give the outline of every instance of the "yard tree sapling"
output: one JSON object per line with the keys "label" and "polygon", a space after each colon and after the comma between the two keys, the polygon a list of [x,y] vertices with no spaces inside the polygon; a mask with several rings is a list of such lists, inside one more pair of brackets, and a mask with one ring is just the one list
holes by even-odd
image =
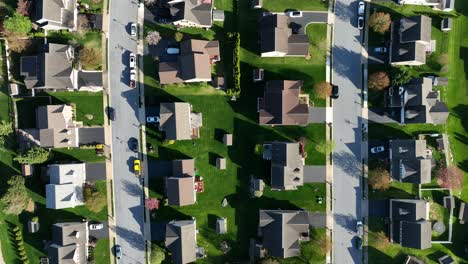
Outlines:
{"label": "yard tree sapling", "polygon": [[370,75],[368,81],[368,85],[369,89],[378,90],[383,90],[390,86],[390,78],[388,74],[388,73],[381,71],[377,71],[379,72],[375,72]]}
{"label": "yard tree sapling", "polygon": [[378,33],[383,34],[389,30],[390,28],[391,22],[391,18],[389,14],[382,12],[375,12],[370,16],[369,23],[369,27],[371,27],[374,32]]}
{"label": "yard tree sapling", "polygon": [[50,154],[46,149],[38,147],[33,147],[35,148],[30,149],[25,153],[21,153],[17,155],[18,156],[13,159],[16,161],[20,163],[21,164],[40,164],[46,162],[49,158]]}

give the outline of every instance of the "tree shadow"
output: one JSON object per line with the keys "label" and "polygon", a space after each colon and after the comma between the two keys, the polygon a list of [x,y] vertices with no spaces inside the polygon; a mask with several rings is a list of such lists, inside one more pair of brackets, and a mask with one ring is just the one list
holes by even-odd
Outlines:
{"label": "tree shadow", "polygon": [[142,190],[141,186],[135,183],[133,183],[127,180],[126,179],[123,183],[125,191],[132,196],[142,196],[143,191]]}
{"label": "tree shadow", "polygon": [[142,233],[138,233],[121,226],[111,226],[110,229],[116,233],[117,237],[119,237],[125,240],[129,245],[138,250],[143,251],[145,250],[145,240]]}
{"label": "tree shadow", "polygon": [[207,217],[208,221],[207,221],[209,229],[210,228],[216,230],[216,224],[218,217],[217,215],[212,214],[208,214]]}
{"label": "tree shadow", "polygon": [[[460,121],[464,130],[467,131],[468,131],[468,105],[462,104],[456,106],[451,109],[451,114],[458,118]],[[468,68],[468,61],[466,67]],[[466,96],[468,96],[468,94],[463,95]],[[467,50],[467,51],[468,54],[468,50],[468,47]],[[467,59],[468,57],[467,53],[467,55]]]}
{"label": "tree shadow", "polygon": [[216,161],[218,158],[222,158],[221,156],[215,153],[211,152],[208,153],[209,159],[209,164],[215,167],[216,167]]}

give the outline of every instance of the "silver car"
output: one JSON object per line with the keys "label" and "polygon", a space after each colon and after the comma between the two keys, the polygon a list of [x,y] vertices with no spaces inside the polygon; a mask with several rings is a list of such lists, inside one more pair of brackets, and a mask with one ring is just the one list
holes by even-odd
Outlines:
{"label": "silver car", "polygon": [[130,53],[129,58],[129,64],[130,68],[134,69],[135,67],[136,69],[136,55],[134,53]]}

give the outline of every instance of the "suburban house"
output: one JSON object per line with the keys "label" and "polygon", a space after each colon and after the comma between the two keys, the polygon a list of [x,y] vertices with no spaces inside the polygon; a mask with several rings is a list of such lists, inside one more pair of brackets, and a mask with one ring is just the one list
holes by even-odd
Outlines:
{"label": "suburban house", "polygon": [[40,106],[36,108],[36,128],[26,129],[22,129],[18,131],[21,137],[22,144],[25,144],[29,146],[34,145],[46,148],[78,147],[79,143],[79,131],[77,123],[73,119],[74,114],[73,111],[73,107],[69,105],[48,105],[44,106]]}
{"label": "suburban house", "polygon": [[172,103],[160,103],[160,118],[159,129],[165,132],[165,136],[166,140],[189,140],[201,137],[200,136],[200,129],[202,126],[202,113],[195,113],[192,111],[192,107],[189,103],[181,102],[176,102]]}
{"label": "suburban house", "polygon": [[261,16],[259,21],[260,29],[259,28],[260,36],[260,53],[261,57],[281,57],[288,56],[305,57],[309,55],[309,43],[308,36],[303,34],[293,34],[292,30],[289,26],[289,17],[283,14],[271,14],[273,15]]}
{"label": "suburban house", "polygon": [[69,45],[56,44],[52,43],[44,44],[43,51],[34,56],[22,56],[20,63],[20,73],[24,78],[25,85],[29,89],[67,90],[79,90],[96,92],[102,90],[102,71],[82,71],[78,70],[73,67],[73,62],[75,58],[75,52],[73,47]]}
{"label": "suburban house", "polygon": [[56,164],[48,165],[47,173],[49,178],[49,184],[46,185],[46,207],[52,209],[57,209],[72,208],[84,204],[83,188],[86,178],[86,167],[85,163],[79,163],[75,164]]}
{"label": "suburban house", "polygon": [[397,199],[390,199],[389,213],[390,223],[390,241],[396,243],[404,247],[419,249],[426,249],[431,247],[432,237],[432,232],[431,223],[429,220],[429,203],[423,200]]}
{"label": "suburban house", "polygon": [[77,0],[35,0],[35,8],[36,12],[35,21],[40,27],[46,30],[60,30],[64,29],[69,30],[76,30],[78,9],[77,6]]}
{"label": "suburban house", "polygon": [[213,9],[212,0],[163,0],[163,6],[167,8],[170,12],[172,19],[172,24],[178,27],[190,27],[211,28],[213,19],[212,14]]}
{"label": "suburban house", "polygon": [[414,79],[408,84],[398,87],[393,87],[389,88],[387,96],[388,106],[395,111],[394,118],[402,124],[409,123],[445,124],[449,114],[449,110],[446,104],[440,101],[440,95],[439,91],[433,91],[432,79],[426,77]]}
{"label": "suburban house", "polygon": [[301,251],[301,242],[305,241],[309,241],[309,217],[307,211],[281,210],[259,210],[258,238],[259,236],[262,240],[255,245],[255,256],[261,258],[269,256],[284,258],[299,256]]}
{"label": "suburban house", "polygon": [[70,263],[83,264],[87,263],[88,249],[88,222],[69,222],[67,223],[57,223],[52,226],[52,240],[50,245],[48,245],[47,250],[50,264],[59,264]]}
{"label": "suburban house", "polygon": [[163,61],[159,63],[159,76],[161,84],[200,82],[208,82],[212,80],[211,71],[211,66],[216,62],[220,60],[220,56],[219,41],[207,41],[203,40],[189,39],[180,43],[180,53],[176,61]]}
{"label": "suburban house", "polygon": [[408,255],[405,260],[403,264],[425,264],[425,262],[419,259],[414,256],[412,256]]}
{"label": "suburban house", "polygon": [[455,2],[455,0],[397,0],[400,5],[406,4],[413,5],[420,5],[429,6],[436,10],[439,10],[449,12],[454,10]]}
{"label": "suburban house", "polygon": [[431,40],[431,25],[432,21],[430,17],[421,15],[422,16],[405,17],[393,21],[391,25],[391,37],[389,53],[390,65],[403,65],[418,66],[426,63],[426,54],[435,51],[435,44]]}
{"label": "suburban house", "polygon": [[263,98],[257,98],[257,110],[259,113],[259,124],[264,125],[305,125],[308,123],[309,113],[309,98],[308,94],[301,94],[301,89],[304,81],[280,80],[273,80],[267,82],[265,85]]}
{"label": "suburban house", "polygon": [[430,149],[427,148],[426,144],[426,140],[389,140],[390,175],[394,179],[401,182],[420,184],[430,183],[431,179],[432,159],[430,154]]}
{"label": "suburban house", "polygon": [[191,263],[196,261],[198,248],[197,247],[197,237],[196,222],[193,218],[192,220],[172,221],[166,225],[165,241],[165,245],[168,250],[171,254],[171,259],[172,263],[179,264]]}
{"label": "suburban house", "polygon": [[166,178],[166,191],[169,205],[180,206],[192,205],[196,202],[195,179],[195,170],[194,159],[184,159],[180,160],[172,160],[172,166],[173,176]]}
{"label": "suburban house", "polygon": [[305,160],[301,152],[301,147],[299,143],[279,142],[265,143],[264,146],[263,159],[271,161],[271,190],[294,190],[303,185]]}

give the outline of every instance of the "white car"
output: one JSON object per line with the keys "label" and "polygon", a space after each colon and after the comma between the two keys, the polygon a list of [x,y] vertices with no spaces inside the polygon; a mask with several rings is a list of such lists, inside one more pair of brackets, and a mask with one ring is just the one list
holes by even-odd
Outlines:
{"label": "white car", "polygon": [[377,146],[379,147],[374,147],[370,149],[373,154],[379,153],[384,151],[384,146]]}
{"label": "white car", "polygon": [[104,228],[102,227],[104,227],[102,223],[97,223],[95,224],[90,224],[89,227],[90,230],[99,230]]}
{"label": "white car", "polygon": [[365,9],[365,5],[363,1],[360,1],[358,4],[358,15],[360,16],[364,15]]}
{"label": "white car", "polygon": [[362,236],[363,234],[363,225],[361,221],[357,221],[356,226],[356,232],[358,236]]}
{"label": "white car", "polygon": [[133,37],[137,36],[137,24],[135,23],[131,23],[130,30],[131,36],[135,36]]}
{"label": "white car", "polygon": [[159,121],[159,117],[155,116],[149,116],[146,118],[146,122],[149,123],[158,123]]}
{"label": "white car", "polygon": [[129,64],[130,68],[136,68],[136,55],[134,53],[130,53],[129,58]]}
{"label": "white car", "polygon": [[130,81],[129,85],[131,88],[135,88],[136,86],[136,71],[135,69],[131,69],[130,72]]}
{"label": "white car", "polygon": [[357,28],[359,29],[363,29],[364,25],[364,18],[361,16],[359,16],[357,22]]}
{"label": "white car", "polygon": [[293,18],[296,17],[302,17],[303,15],[304,14],[300,11],[291,11],[287,12],[287,14],[288,16]]}

